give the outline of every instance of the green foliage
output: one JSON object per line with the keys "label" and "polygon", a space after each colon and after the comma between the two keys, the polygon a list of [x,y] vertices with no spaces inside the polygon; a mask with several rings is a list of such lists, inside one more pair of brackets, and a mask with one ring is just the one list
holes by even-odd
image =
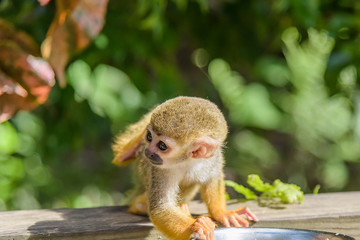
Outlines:
{"label": "green foliage", "polygon": [[[284,183],[278,179],[277,179],[271,184],[263,182],[259,176],[255,174],[248,175],[247,183],[257,191],[261,193],[260,198],[264,199],[268,199],[272,201],[280,200],[281,202],[286,204],[291,203],[301,203],[304,198],[304,193],[302,192],[300,187],[294,184],[290,184]],[[238,193],[242,194],[246,199],[251,200],[258,198],[256,194],[250,189],[238,184],[235,182],[229,180],[225,181],[226,186],[231,187]]]}
{"label": "green foliage", "polygon": [[228,107],[230,115],[230,119],[234,122],[238,124],[250,126],[267,129],[273,129],[279,126],[281,117],[279,112],[270,101],[267,89],[262,85],[254,83],[246,86],[243,84],[244,80],[239,74],[231,70],[229,64],[220,59],[214,59],[209,65],[209,75],[211,80],[218,91],[225,105]]}
{"label": "green foliage", "polygon": [[[294,1],[286,0],[264,1],[193,1],[175,0],[141,1],[110,1],[104,29],[91,46],[70,63],[66,72],[68,85],[64,90],[54,86],[47,102],[32,112],[22,112],[0,126],[0,209],[14,209],[99,206],[123,203],[127,190],[132,187],[130,168],[117,168],[111,164],[111,143],[114,135],[141,116],[151,107],[177,95],[188,95],[204,97],[213,101],[222,109],[228,121],[230,128],[225,150],[226,172],[235,179],[244,179],[250,174],[257,174],[267,179],[280,179],[297,184],[306,193],[317,192],[315,186],[320,183],[322,192],[358,190],[360,179],[360,112],[359,69],[360,63],[359,32],[360,4],[349,1]],[[54,16],[54,1],[42,8],[36,1],[0,1],[0,15],[41,43]],[[276,181],[276,187],[290,193],[290,202],[297,190]],[[248,191],[243,188],[233,184],[240,192]],[[276,197],[274,190],[267,197]]]}
{"label": "green foliage", "polygon": [[253,174],[248,176],[248,178],[247,183],[251,186],[256,190],[260,192],[262,192],[261,197],[265,197],[270,199],[271,200],[278,198],[283,203],[291,203],[302,202],[304,198],[303,192],[302,192],[300,187],[294,184],[290,184],[284,183],[278,179],[275,180],[271,186],[269,183],[263,183],[263,182],[258,175]]}
{"label": "green foliage", "polygon": [[103,117],[107,117],[115,121],[124,116],[124,113],[138,109],[143,102],[144,95],[132,84],[129,78],[125,73],[118,69],[107,65],[98,65],[92,72],[89,65],[86,62],[79,60],[71,64],[68,69],[68,81],[73,86],[75,93],[75,99],[80,102],[84,100],[87,100],[93,112]]}
{"label": "green foliage", "polygon": [[2,136],[0,140],[0,152],[4,153],[5,154],[11,154],[15,152],[17,148],[19,143],[19,139],[18,135],[16,131],[10,123],[4,122],[6,123],[1,124],[0,127],[0,135]]}

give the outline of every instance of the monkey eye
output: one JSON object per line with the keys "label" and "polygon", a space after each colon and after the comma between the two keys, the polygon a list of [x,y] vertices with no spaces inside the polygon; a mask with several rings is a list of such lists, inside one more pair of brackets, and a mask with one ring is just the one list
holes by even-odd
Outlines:
{"label": "monkey eye", "polygon": [[158,148],[162,151],[168,150],[167,149],[168,147],[167,146],[164,142],[160,141],[158,144]]}
{"label": "monkey eye", "polygon": [[146,138],[148,142],[151,142],[152,140],[152,136],[149,130],[147,133],[147,134]]}

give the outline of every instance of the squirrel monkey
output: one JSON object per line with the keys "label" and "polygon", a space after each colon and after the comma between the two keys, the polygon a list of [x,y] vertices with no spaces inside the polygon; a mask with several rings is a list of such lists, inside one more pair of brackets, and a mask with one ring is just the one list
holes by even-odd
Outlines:
{"label": "squirrel monkey", "polygon": [[130,204],[129,212],[137,214],[149,215],[152,222],[159,230],[172,239],[214,239],[214,233],[215,225],[209,217],[201,216],[195,220],[191,215],[187,204],[200,189],[202,200],[206,203],[210,217],[228,227],[232,225],[236,227],[248,226],[248,220],[257,221],[257,217],[246,207],[241,208],[231,211],[226,210],[224,177],[223,170],[224,160],[222,152],[222,148],[228,132],[228,127],[223,115],[216,105],[205,99],[194,97],[176,97],[161,104],[147,114],[138,122],[131,125],[121,134],[117,138],[113,147],[115,155],[113,163],[121,166],[135,159],[138,165],[139,177],[142,184],[139,193]]}

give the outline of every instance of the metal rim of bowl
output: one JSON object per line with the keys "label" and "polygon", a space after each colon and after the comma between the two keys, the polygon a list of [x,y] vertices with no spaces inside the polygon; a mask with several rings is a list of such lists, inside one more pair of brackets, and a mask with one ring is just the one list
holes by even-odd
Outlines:
{"label": "metal rim of bowl", "polygon": [[335,233],[331,232],[314,230],[303,229],[289,228],[281,228],[261,227],[257,227],[241,228],[231,227],[229,228],[219,228],[215,229],[215,235],[217,231],[219,233],[221,233],[223,231],[227,231],[235,229],[242,231],[247,232],[254,232],[255,229],[257,231],[255,232],[268,231],[274,231],[272,232],[279,231],[284,231],[299,232],[303,232],[319,234],[327,234],[343,238],[349,240],[356,240],[353,237],[339,233]]}

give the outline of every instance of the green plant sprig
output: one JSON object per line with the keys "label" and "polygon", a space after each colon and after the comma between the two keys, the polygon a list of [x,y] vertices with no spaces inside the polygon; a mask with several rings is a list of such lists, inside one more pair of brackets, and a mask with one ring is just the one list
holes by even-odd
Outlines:
{"label": "green plant sprig", "polygon": [[[259,176],[255,174],[250,174],[252,175],[248,175],[247,183],[253,188],[257,191],[261,193],[260,198],[264,198],[271,200],[275,200],[279,199],[283,203],[297,203],[295,202],[301,203],[304,198],[304,194],[299,186],[292,184],[284,183],[278,179],[277,179],[271,184],[263,182]],[[258,199],[259,197],[250,189],[227,179],[225,182],[225,186],[232,187],[237,193],[243,194],[246,199],[251,200]]]}

